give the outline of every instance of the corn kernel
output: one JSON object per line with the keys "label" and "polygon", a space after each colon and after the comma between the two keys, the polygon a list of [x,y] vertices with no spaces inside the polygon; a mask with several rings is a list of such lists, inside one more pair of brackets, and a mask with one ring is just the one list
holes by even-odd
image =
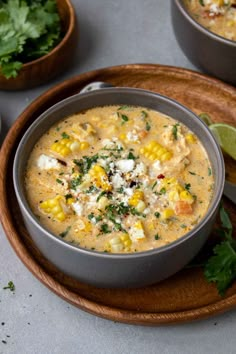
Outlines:
{"label": "corn kernel", "polygon": [[189,133],[190,134],[187,134],[185,138],[186,138],[187,142],[191,144],[196,143],[197,139],[196,138],[193,134]]}
{"label": "corn kernel", "polygon": [[120,134],[119,138],[122,140],[126,140],[126,134],[122,133],[123,134]]}
{"label": "corn kernel", "polygon": [[144,199],[144,195],[143,191],[142,191],[138,189],[136,190],[135,190],[131,198],[130,198],[128,202],[129,202],[129,205],[136,207],[138,205],[139,201],[143,200]]}
{"label": "corn kernel", "polygon": [[109,203],[109,201],[107,197],[103,196],[99,199],[98,204],[98,209],[101,210],[105,210],[106,207]]}
{"label": "corn kernel", "polygon": [[66,216],[63,210],[61,203],[64,199],[62,196],[56,196],[55,198],[49,199],[41,203],[40,202],[39,208],[45,212],[47,214],[51,214],[56,220],[60,221],[64,221],[66,217]]}
{"label": "corn kernel", "polygon": [[144,201],[140,200],[137,205],[136,208],[137,211],[141,213],[146,209],[146,203],[145,205]]}
{"label": "corn kernel", "polygon": [[230,20],[226,22],[226,26],[229,27],[233,27],[235,25],[235,21],[234,20]]}
{"label": "corn kernel", "polygon": [[172,157],[172,153],[163,146],[161,145],[156,141],[151,141],[145,146],[140,149],[140,153],[144,155],[146,158],[151,160],[152,161],[159,160],[163,162],[168,160]]}
{"label": "corn kernel", "polygon": [[161,214],[161,218],[166,220],[167,219],[171,218],[174,214],[174,210],[170,209],[165,209]]}
{"label": "corn kernel", "polygon": [[80,149],[80,145],[79,141],[75,141],[73,142],[68,146],[71,151],[74,152],[78,151]]}
{"label": "corn kernel", "polygon": [[106,191],[110,191],[112,188],[108,180],[108,177],[103,167],[99,165],[94,165],[89,171],[90,176],[91,176],[94,181],[95,185],[99,188],[100,188]]}
{"label": "corn kernel", "polygon": [[54,151],[60,155],[64,157],[68,156],[70,153],[85,149],[89,147],[90,146],[88,142],[84,142],[80,143],[80,141],[71,137],[67,138],[62,138],[62,139],[58,141],[53,143],[51,147],[51,150]]}
{"label": "corn kernel", "polygon": [[171,190],[168,195],[169,200],[175,202],[179,200],[180,199],[178,191],[174,190]]}
{"label": "corn kernel", "polygon": [[70,205],[74,203],[75,201],[75,199],[71,197],[72,198],[68,198],[66,201],[67,204]]}
{"label": "corn kernel", "polygon": [[191,204],[194,202],[194,198],[193,197],[187,190],[183,190],[180,194],[180,200],[188,202]]}
{"label": "corn kernel", "polygon": [[149,222],[151,223],[148,223],[147,228],[150,230],[154,230],[155,228],[155,226],[153,222]]}
{"label": "corn kernel", "polygon": [[90,145],[88,142],[84,141],[80,143],[80,149],[83,150],[87,149]]}
{"label": "corn kernel", "polygon": [[132,242],[128,234],[122,234],[121,236],[117,236],[113,238],[108,242],[105,245],[105,249],[112,252],[119,252],[124,251],[128,252],[130,249],[131,244],[132,246]]}

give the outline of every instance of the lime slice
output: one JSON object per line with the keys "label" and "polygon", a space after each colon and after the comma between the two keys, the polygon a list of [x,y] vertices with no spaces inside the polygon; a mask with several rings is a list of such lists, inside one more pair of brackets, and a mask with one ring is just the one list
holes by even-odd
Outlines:
{"label": "lime slice", "polygon": [[216,138],[223,151],[225,152],[234,159],[236,160],[236,128],[230,125],[222,123],[217,123],[215,124],[210,124],[209,128],[212,132]]}
{"label": "lime slice", "polygon": [[213,123],[210,117],[207,113],[200,113],[199,116],[208,126],[212,124],[213,124]]}

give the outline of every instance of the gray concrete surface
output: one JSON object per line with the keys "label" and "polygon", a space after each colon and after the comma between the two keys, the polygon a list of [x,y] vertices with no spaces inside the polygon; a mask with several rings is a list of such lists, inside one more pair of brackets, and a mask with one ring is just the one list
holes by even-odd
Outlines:
{"label": "gray concrete surface", "polygon": [[[31,354],[127,354],[155,353],[170,354],[220,354],[224,353],[231,354],[235,353],[236,341],[235,333],[236,319],[236,311],[231,311],[219,316],[198,322],[175,326],[145,327],[121,324],[99,318],[84,312],[70,305],[56,296],[44,286],[28,271],[17,257],[9,244],[0,226],[0,354]],[[52,82],[48,84],[35,89],[19,92],[0,92],[0,109],[3,119],[3,128],[2,139],[11,125],[17,117],[30,102],[50,87],[74,75],[95,69],[114,65],[132,63],[155,63],[179,66],[195,69],[182,53],[175,40],[170,21],[170,0],[73,0],[80,25],[80,39],[75,61],[69,70]],[[14,293],[3,289],[10,279],[14,282],[16,289]]]}

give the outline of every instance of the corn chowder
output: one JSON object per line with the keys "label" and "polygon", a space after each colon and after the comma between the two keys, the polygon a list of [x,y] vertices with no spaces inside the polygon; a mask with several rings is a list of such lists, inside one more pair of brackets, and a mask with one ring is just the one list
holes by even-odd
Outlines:
{"label": "corn chowder", "polygon": [[206,152],[197,137],[184,125],[167,116],[152,110],[141,107],[127,106],[106,106],[94,108],[67,118],[53,126],[36,144],[30,156],[26,170],[25,183],[28,201],[34,213],[39,219],[41,224],[55,234],[67,241],[95,251],[121,253],[149,250],[171,243],[191,230],[204,216],[210,203],[214,182],[210,163]]}
{"label": "corn chowder", "polygon": [[236,40],[236,0],[184,0],[186,6],[190,14],[202,25],[211,31],[221,36],[234,41]]}

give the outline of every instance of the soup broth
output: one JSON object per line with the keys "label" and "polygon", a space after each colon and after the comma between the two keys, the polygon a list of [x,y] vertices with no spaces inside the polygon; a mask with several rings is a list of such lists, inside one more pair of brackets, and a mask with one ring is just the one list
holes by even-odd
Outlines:
{"label": "soup broth", "polygon": [[65,240],[85,248],[102,252],[123,253],[146,251],[166,245],[176,240],[194,228],[206,214],[211,200],[214,181],[211,164],[203,146],[197,137],[183,124],[168,116],[147,108],[122,105],[98,107],[67,117],[50,128],[37,142],[31,154],[26,168],[25,185],[28,201],[33,212],[44,227]]}

